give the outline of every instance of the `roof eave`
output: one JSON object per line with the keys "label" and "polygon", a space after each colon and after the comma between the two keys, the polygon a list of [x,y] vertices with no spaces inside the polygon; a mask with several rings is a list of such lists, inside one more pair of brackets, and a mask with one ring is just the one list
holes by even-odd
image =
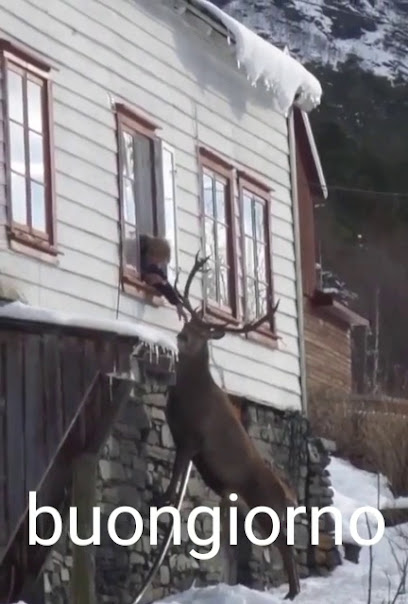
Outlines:
{"label": "roof eave", "polygon": [[311,154],[315,168],[318,179],[318,182],[321,194],[324,199],[327,199],[328,195],[328,189],[323,170],[315,139],[311,126],[309,116],[307,113],[299,108],[295,108],[300,112],[305,130]]}
{"label": "roof eave", "polygon": [[370,323],[367,319],[343,304],[334,298],[333,294],[325,292],[321,290],[316,290],[310,300],[313,306],[314,307],[323,310],[327,315],[340,321],[350,327],[369,327]]}

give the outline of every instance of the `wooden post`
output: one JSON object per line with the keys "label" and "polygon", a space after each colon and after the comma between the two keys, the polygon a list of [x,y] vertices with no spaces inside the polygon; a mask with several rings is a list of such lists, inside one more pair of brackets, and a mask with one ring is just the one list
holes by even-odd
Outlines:
{"label": "wooden post", "polygon": [[[77,508],[78,526],[78,537],[82,539],[88,538],[92,535],[93,526],[92,509],[95,504],[97,467],[97,455],[86,453],[79,456],[74,462],[73,473],[72,505]],[[73,544],[73,563],[71,587],[72,591],[72,601],[76,604],[96,604],[95,575],[95,557],[93,545],[81,546]]]}

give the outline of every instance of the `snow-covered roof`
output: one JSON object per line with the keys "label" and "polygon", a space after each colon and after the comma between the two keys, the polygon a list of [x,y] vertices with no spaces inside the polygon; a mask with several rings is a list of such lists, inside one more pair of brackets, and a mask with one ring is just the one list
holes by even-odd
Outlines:
{"label": "snow-covered roof", "polygon": [[190,0],[192,4],[205,11],[223,24],[235,41],[238,66],[243,65],[246,70],[248,78],[254,87],[258,81],[263,81],[266,87],[270,89],[276,102],[276,108],[287,116],[292,105],[294,104],[304,111],[309,112],[319,105],[321,101],[322,91],[321,85],[317,78],[295,59],[285,52],[276,47],[227,14],[208,0]]}
{"label": "snow-covered roof", "polygon": [[175,340],[159,330],[136,322],[126,321],[111,319],[103,319],[81,314],[73,314],[25,304],[19,301],[16,301],[0,306],[0,320],[5,319],[37,323],[114,333],[119,336],[134,338],[140,340],[146,344],[164,349],[175,354],[177,353],[177,348]]}

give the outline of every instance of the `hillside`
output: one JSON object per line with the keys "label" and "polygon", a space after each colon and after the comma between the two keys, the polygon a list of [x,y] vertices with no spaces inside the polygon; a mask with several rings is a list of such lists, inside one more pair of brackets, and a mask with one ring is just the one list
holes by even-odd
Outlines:
{"label": "hillside", "polygon": [[408,156],[406,151],[408,130],[408,0],[262,0],[214,0],[216,4],[280,48],[284,45],[320,79],[323,89],[322,105],[310,115],[329,190],[329,198],[325,207],[316,208],[316,217],[319,224],[321,263],[325,271],[336,273],[357,296],[350,304],[375,323],[377,307],[380,315],[379,372],[373,376],[372,350],[375,334],[368,340],[366,389],[379,387],[397,395],[408,394],[408,343],[403,335],[408,329],[406,302],[408,294]]}

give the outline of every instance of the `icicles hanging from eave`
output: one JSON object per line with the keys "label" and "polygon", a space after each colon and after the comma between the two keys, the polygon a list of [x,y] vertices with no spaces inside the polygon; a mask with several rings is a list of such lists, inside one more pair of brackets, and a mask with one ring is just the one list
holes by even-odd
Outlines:
{"label": "icicles hanging from eave", "polygon": [[278,109],[287,117],[291,106],[295,104],[304,111],[309,112],[321,103],[322,89],[320,83],[315,76],[307,70],[287,52],[283,52],[231,17],[207,0],[195,0],[195,3],[205,9],[224,24],[229,33],[227,42],[231,45],[231,34],[235,41],[238,70],[244,65],[249,80],[252,86],[256,86],[257,82],[262,81],[266,88],[273,94]]}

